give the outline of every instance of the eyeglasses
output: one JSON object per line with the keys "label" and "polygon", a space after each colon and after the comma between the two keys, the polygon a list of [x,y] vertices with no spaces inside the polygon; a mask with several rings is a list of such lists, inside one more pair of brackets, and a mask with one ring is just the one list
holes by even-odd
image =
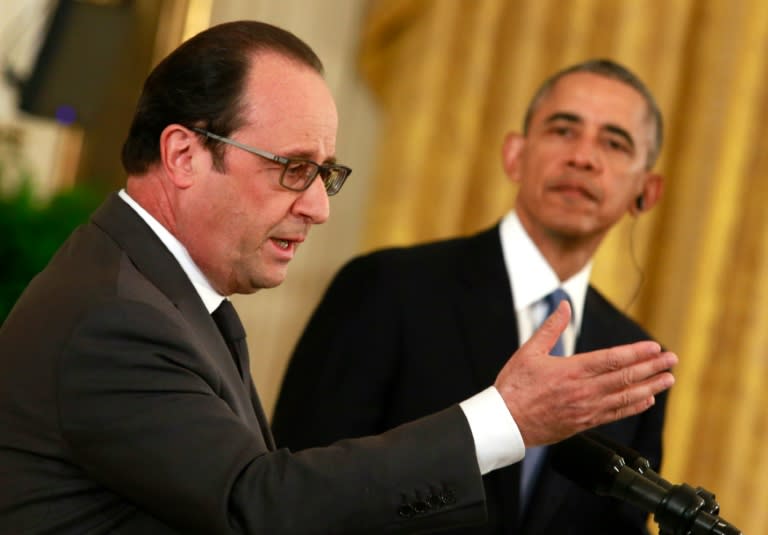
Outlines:
{"label": "eyeglasses", "polygon": [[192,130],[217,141],[232,145],[240,149],[282,165],[283,169],[279,181],[280,185],[289,190],[296,191],[306,191],[319,174],[323,183],[328,196],[332,196],[338,193],[352,170],[348,167],[336,164],[319,164],[311,160],[295,158],[285,158],[266,151],[245,145],[227,137],[221,136],[200,128],[192,127]]}

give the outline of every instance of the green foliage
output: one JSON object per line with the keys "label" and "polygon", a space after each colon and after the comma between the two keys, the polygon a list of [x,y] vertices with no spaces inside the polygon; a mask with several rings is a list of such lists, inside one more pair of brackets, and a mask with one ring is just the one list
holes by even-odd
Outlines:
{"label": "green foliage", "polygon": [[15,302],[31,279],[44,268],[54,253],[76,226],[86,221],[101,199],[96,192],[80,185],[60,192],[44,202],[36,199],[32,186],[28,180],[24,180],[16,190],[8,194],[0,195],[0,325],[3,322]]}

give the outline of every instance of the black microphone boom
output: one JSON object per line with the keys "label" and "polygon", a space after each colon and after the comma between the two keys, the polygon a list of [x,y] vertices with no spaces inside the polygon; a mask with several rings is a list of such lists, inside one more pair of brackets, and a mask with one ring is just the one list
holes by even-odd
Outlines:
{"label": "black microphone boom", "polygon": [[738,529],[704,509],[705,501],[693,488],[686,484],[665,486],[653,481],[639,472],[627,466],[622,457],[602,444],[583,435],[577,435],[549,447],[550,459],[554,468],[566,477],[595,494],[609,496],[625,501],[653,515],[663,533],[671,535],[741,535]]}
{"label": "black microphone boom", "polygon": [[[581,434],[614,451],[618,456],[623,458],[625,463],[631,468],[636,470],[661,487],[667,490],[671,489],[673,485],[654,471],[651,467],[651,463],[638,452],[629,447],[624,445],[594,431],[585,431]],[[704,508],[709,514],[716,515],[720,513],[720,504],[718,504],[714,493],[709,491],[703,487],[696,487],[696,493],[704,499]]]}
{"label": "black microphone boom", "polygon": [[[670,490],[674,485],[663,478],[651,468],[651,463],[638,452],[631,448],[594,431],[584,431],[582,435],[612,450],[618,455],[623,458],[627,465],[666,490]],[[718,515],[720,511],[719,503],[717,503],[715,494],[702,487],[697,487],[695,491],[697,495],[704,499],[704,509],[709,513],[713,515]]]}

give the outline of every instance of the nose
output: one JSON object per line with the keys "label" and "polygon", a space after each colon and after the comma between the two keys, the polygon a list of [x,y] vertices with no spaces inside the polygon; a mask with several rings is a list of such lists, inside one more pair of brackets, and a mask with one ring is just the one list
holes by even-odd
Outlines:
{"label": "nose", "polygon": [[318,175],[309,187],[298,196],[293,206],[293,210],[295,214],[313,224],[322,224],[329,218],[329,198],[326,192],[324,183]]}
{"label": "nose", "polygon": [[598,141],[589,139],[586,135],[575,140],[572,145],[571,150],[568,156],[567,164],[571,167],[588,171],[599,170],[601,165],[599,151],[596,145]]}

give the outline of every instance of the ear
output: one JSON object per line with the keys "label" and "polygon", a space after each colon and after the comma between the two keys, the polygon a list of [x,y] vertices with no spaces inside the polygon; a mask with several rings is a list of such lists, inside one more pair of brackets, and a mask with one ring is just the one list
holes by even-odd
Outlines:
{"label": "ear", "polygon": [[[637,216],[644,212],[653,208],[659,201],[663,194],[664,184],[664,180],[662,175],[656,173],[648,172],[646,175],[642,190],[632,200],[629,210],[631,214]],[[642,197],[642,202],[637,201]]]}
{"label": "ear", "polygon": [[525,143],[525,138],[520,134],[516,132],[510,132],[505,136],[502,148],[502,162],[505,173],[512,182],[519,182],[519,158]]}
{"label": "ear", "polygon": [[202,148],[198,142],[195,133],[178,124],[170,124],[161,132],[160,143],[161,163],[166,176],[177,188],[186,189],[194,183],[195,173],[195,157],[198,151]]}

